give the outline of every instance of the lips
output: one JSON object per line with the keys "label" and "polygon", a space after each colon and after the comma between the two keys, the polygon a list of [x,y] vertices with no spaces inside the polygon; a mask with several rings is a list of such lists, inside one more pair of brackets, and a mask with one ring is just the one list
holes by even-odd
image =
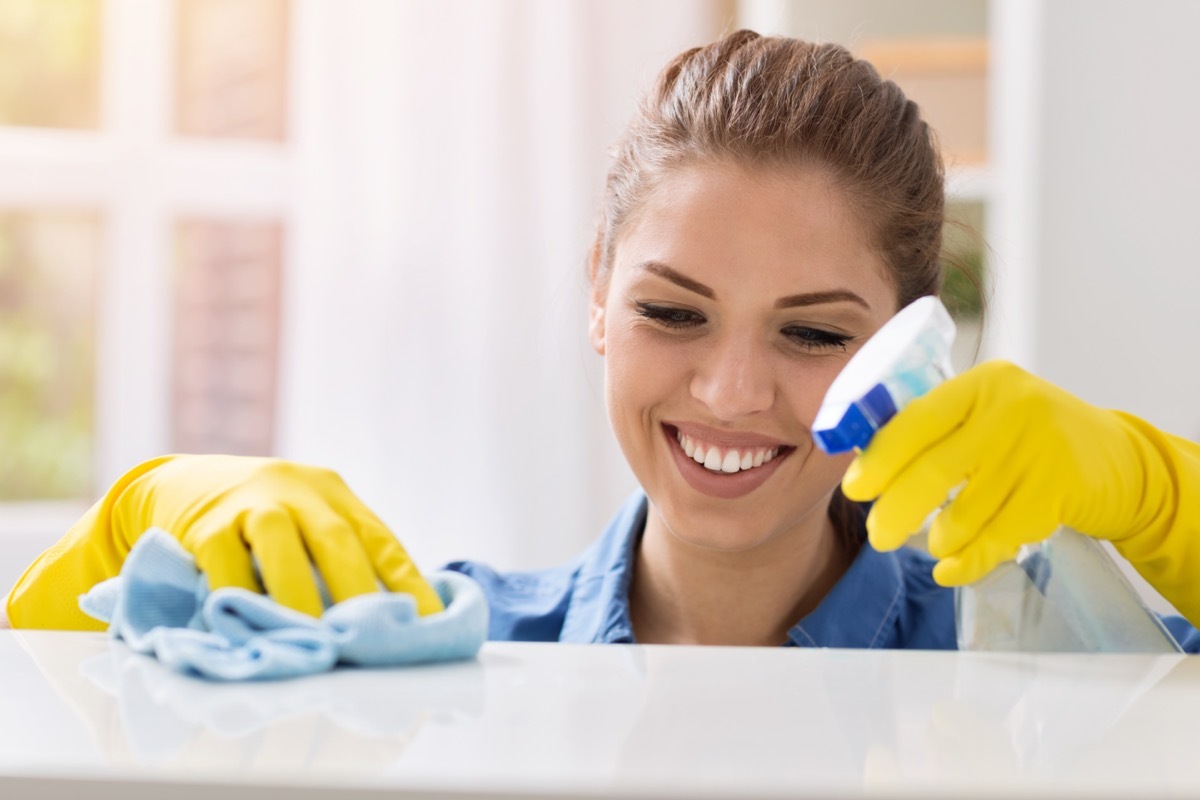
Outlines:
{"label": "lips", "polygon": [[729,474],[759,467],[775,458],[779,452],[779,448],[751,447],[724,447],[691,437],[681,432],[676,432],[676,438],[686,455],[709,470]]}
{"label": "lips", "polygon": [[741,497],[755,490],[770,478],[795,447],[779,440],[757,434],[728,432],[693,424],[664,424],[662,428],[676,464],[684,478],[693,489],[706,495],[726,499]]}

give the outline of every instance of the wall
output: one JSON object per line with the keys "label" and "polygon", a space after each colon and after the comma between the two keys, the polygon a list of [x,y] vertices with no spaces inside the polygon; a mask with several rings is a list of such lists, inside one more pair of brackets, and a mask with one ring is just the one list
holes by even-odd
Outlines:
{"label": "wall", "polygon": [[1194,234],[1200,212],[1200,109],[1194,79],[1200,72],[1200,51],[1195,46],[1195,31],[1200,29],[1200,4],[1184,0],[1144,3],[1133,0],[1061,0],[1043,5],[1044,35],[1039,141],[1037,269],[1036,368],[1044,376],[1095,403],[1129,410],[1168,430],[1190,438],[1200,438],[1200,357],[1200,254]]}

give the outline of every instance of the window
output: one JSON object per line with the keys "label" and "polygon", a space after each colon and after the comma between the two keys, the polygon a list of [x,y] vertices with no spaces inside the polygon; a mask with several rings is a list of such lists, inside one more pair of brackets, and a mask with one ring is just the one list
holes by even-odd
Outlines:
{"label": "window", "polygon": [[0,195],[0,530],[18,527],[60,532],[86,502],[137,461],[170,450],[270,453],[273,448],[280,316],[293,167],[288,145],[288,110],[293,104],[288,72],[292,35],[289,0],[4,0],[0,7]]}

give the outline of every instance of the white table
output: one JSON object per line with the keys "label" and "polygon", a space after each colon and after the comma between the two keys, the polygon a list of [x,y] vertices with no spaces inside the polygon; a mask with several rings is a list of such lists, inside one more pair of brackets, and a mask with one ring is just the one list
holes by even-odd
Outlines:
{"label": "white table", "polygon": [[283,682],[223,685],[177,675],[97,634],[2,631],[0,637],[0,796],[161,798],[464,797],[934,797],[1045,796],[1138,797],[1200,795],[1200,658],[1181,656],[992,655],[955,653],[489,643],[475,662],[391,670],[340,670],[323,676]]}

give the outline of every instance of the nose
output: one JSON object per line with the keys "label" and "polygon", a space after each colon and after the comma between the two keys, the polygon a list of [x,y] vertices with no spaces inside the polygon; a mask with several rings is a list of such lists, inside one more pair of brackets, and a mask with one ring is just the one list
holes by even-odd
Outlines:
{"label": "nose", "polygon": [[776,384],[770,357],[765,347],[758,345],[748,336],[729,336],[715,342],[702,357],[693,374],[690,390],[693,396],[703,403],[717,419],[732,422],[768,409],[775,402]]}

